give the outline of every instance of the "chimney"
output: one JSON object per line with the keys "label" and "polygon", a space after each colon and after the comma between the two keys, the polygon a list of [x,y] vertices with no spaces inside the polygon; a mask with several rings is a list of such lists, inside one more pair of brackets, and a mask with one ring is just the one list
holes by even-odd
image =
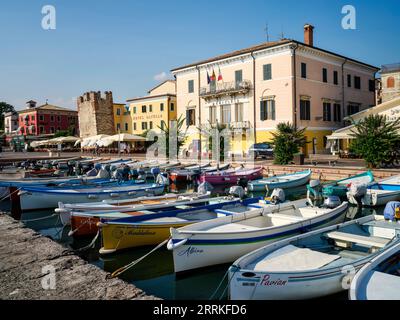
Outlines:
{"label": "chimney", "polygon": [[314,26],[313,26],[309,24],[305,24],[304,27],[304,43],[310,46],[313,46],[313,34]]}
{"label": "chimney", "polygon": [[28,110],[30,108],[35,108],[37,103],[35,101],[31,100],[27,102],[26,102]]}

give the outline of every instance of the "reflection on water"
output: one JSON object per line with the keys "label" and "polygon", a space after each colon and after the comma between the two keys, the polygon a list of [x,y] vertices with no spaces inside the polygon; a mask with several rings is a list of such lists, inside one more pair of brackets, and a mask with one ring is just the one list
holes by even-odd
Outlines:
{"label": "reflection on water", "polygon": [[[143,290],[148,294],[154,295],[166,299],[187,299],[191,300],[202,299],[206,300],[211,297],[226,274],[229,265],[218,266],[196,271],[184,276],[176,277],[174,273],[172,253],[165,248],[158,250],[124,273],[120,277],[124,280],[132,283]],[[92,239],[74,239],[68,236],[69,228],[63,228],[61,223],[53,211],[25,213],[22,220],[36,219],[27,223],[28,226],[57,241],[74,249],[79,249],[89,244]],[[100,245],[99,240],[95,248],[79,253],[84,259],[108,272],[112,272],[143,256],[150,251],[153,247],[138,248],[108,256],[100,256],[98,252]],[[352,205],[347,212],[347,218],[352,219],[372,214],[383,214],[383,207],[377,209],[365,208],[359,209]],[[304,197],[306,193],[305,186],[285,191],[287,200],[296,200]],[[195,185],[180,184],[171,186],[169,192],[192,192],[196,189]],[[226,298],[226,278],[220,290],[215,294],[215,298],[220,298],[224,292],[223,298]],[[217,196],[226,194],[228,188],[218,187],[213,190],[213,195]],[[347,292],[328,297],[330,299],[347,299]],[[264,197],[265,193],[254,193],[249,196]]]}

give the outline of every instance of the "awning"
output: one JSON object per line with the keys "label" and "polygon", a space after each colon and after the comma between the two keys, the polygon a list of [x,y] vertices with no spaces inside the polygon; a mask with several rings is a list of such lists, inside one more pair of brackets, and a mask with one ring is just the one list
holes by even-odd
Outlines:
{"label": "awning", "polygon": [[139,136],[131,134],[123,133],[119,134],[118,134],[104,138],[95,143],[99,146],[108,146],[115,142],[131,142],[142,141],[146,141],[146,138]]}
{"label": "awning", "polygon": [[328,141],[329,140],[337,140],[350,139],[354,139],[353,132],[352,132],[354,129],[354,125],[352,125],[335,131],[331,134],[333,135],[327,136]]}

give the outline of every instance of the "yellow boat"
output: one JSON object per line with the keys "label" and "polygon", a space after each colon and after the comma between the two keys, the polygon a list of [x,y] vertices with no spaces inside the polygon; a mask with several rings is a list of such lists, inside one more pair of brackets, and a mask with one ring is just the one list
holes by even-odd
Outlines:
{"label": "yellow boat", "polygon": [[206,199],[202,202],[191,205],[178,205],[166,208],[161,212],[143,212],[143,215],[107,221],[102,220],[99,224],[102,237],[102,247],[99,252],[102,254],[109,254],[120,250],[142,246],[157,245],[169,238],[171,228],[178,228],[201,221],[213,219],[225,214],[215,212],[216,209],[225,209],[242,204],[245,205],[259,200],[255,199],[247,199],[243,201],[237,198],[227,197],[220,197],[212,199]]}

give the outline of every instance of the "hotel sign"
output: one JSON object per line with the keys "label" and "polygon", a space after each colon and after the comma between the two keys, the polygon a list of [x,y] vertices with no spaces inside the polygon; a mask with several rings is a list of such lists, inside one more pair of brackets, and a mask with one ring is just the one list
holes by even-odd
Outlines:
{"label": "hotel sign", "polygon": [[136,116],[132,117],[132,120],[136,121],[141,120],[148,120],[159,119],[163,118],[162,114],[154,114],[156,115]]}

